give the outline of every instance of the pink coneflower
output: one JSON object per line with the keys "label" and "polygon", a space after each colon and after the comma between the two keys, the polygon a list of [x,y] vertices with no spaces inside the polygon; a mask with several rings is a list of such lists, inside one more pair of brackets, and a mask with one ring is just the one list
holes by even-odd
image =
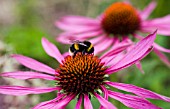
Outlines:
{"label": "pink coneflower", "polygon": [[[38,94],[50,92],[54,91],[58,91],[57,93],[57,97],[49,101],[43,102],[32,108],[35,109],[61,109],[65,108],[68,103],[72,100],[77,97],[78,100],[76,104],[75,109],[80,109],[83,100],[84,102],[84,109],[92,109],[93,107],[90,101],[89,96],[93,95],[97,98],[101,105],[100,109],[101,108],[108,109],[117,109],[113,104],[108,101],[108,96],[123,103],[125,106],[136,109],[161,109],[148,101],[147,98],[163,100],[163,101],[170,102],[170,98],[166,97],[150,91],[133,85],[108,81],[107,81],[105,77],[115,72],[130,66],[140,60],[149,53],[152,49],[152,45],[156,36],[156,32],[150,35],[143,39],[134,46],[128,53],[124,55],[123,59],[122,59],[115,64],[112,64],[112,60],[116,56],[116,52],[114,55],[114,51],[110,51],[101,57],[100,58],[91,54],[86,54],[78,53],[73,57],[69,55],[65,57],[63,57],[57,48],[45,38],[42,39],[42,44],[47,54],[52,57],[56,59],[60,64],[60,65],[56,70],[46,65],[28,57],[20,55],[13,55],[12,57],[19,61],[23,65],[35,71],[20,71],[0,73],[1,76],[25,80],[30,79],[43,79],[51,81],[51,80],[56,81],[56,87],[38,87],[12,86],[0,86],[0,93],[3,94],[14,95],[18,96],[32,94]],[[125,94],[118,92],[113,91],[105,86],[109,86],[132,93],[133,94]],[[102,91],[103,96],[99,93],[97,93]]]}
{"label": "pink coneflower", "polygon": [[[56,22],[56,26],[65,31],[65,32],[61,34],[57,37],[57,41],[64,43],[69,43],[69,40],[73,40],[76,39],[81,40],[90,39],[90,41],[94,44],[95,48],[100,48],[95,51],[95,53],[99,53],[110,48],[123,45],[124,47],[124,43],[128,43],[132,45],[133,45],[133,41],[130,39],[135,39],[135,38],[140,40],[144,38],[138,34],[141,33],[151,33],[157,29],[158,29],[157,35],[158,34],[167,36],[170,35],[170,15],[168,15],[164,17],[152,19],[147,19],[154,8],[155,8],[156,4],[155,2],[151,2],[143,11],[139,11],[133,7],[128,3],[120,2],[116,2],[118,3],[114,3],[110,6],[98,17],[96,19],[79,16],[66,16],[62,18],[58,21]],[[163,62],[169,66],[170,66],[170,62],[167,58],[162,52],[170,53],[170,50],[162,47],[155,43],[154,44],[154,51],[160,58]]]}

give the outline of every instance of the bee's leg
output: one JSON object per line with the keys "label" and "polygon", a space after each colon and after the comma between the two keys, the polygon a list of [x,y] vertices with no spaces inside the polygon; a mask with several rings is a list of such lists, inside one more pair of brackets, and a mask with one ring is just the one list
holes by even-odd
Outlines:
{"label": "bee's leg", "polygon": [[76,55],[77,53],[77,51],[74,51],[73,55],[73,59]]}
{"label": "bee's leg", "polygon": [[86,50],[83,50],[82,52],[83,56],[86,52]]}

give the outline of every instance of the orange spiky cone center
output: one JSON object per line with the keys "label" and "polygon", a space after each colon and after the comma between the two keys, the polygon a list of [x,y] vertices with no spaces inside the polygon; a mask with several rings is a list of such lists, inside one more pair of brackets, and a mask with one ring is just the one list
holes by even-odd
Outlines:
{"label": "orange spiky cone center", "polygon": [[140,22],[141,22],[137,12],[136,11],[132,6],[126,3],[120,2],[118,2],[113,4],[105,10],[104,15],[102,20],[101,25],[105,32],[109,34],[122,35],[126,35],[134,33],[136,30],[140,29]]}
{"label": "orange spiky cone center", "polygon": [[58,85],[60,85],[64,91],[64,92],[69,93],[83,93],[94,92],[94,90],[100,88],[100,84],[101,86],[103,83],[106,67],[102,66],[105,64],[100,62],[100,59],[92,54],[87,54],[77,53],[75,57],[74,58],[71,56],[67,56],[63,62],[57,70],[56,71],[60,74],[56,77],[60,78],[57,80],[59,81]]}

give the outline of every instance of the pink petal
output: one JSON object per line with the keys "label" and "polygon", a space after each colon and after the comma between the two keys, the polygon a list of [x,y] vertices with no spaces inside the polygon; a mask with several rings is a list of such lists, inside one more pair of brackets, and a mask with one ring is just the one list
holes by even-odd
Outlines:
{"label": "pink petal", "polygon": [[56,26],[61,29],[65,31],[79,32],[87,31],[99,29],[100,27],[101,26],[97,24],[93,25],[95,24],[91,25],[92,24],[87,25],[73,24],[63,22],[59,21],[57,23],[56,21]]}
{"label": "pink petal", "polygon": [[[117,62],[121,61],[123,59],[121,58],[125,56],[123,55],[125,54],[121,53],[117,55],[114,60],[112,58],[111,61],[106,64],[108,65],[112,65],[116,63]],[[149,50],[145,52],[143,56],[140,56],[142,57],[138,59],[140,60],[147,55],[152,51],[152,48],[149,48],[151,49],[147,49]],[[106,74],[111,74],[119,70],[124,69],[120,67],[120,68],[113,70],[112,70],[108,71],[110,70],[106,71],[108,73]],[[139,62],[136,60],[126,65],[126,67],[131,66],[131,65],[137,63],[135,62]],[[124,68],[125,68],[125,67],[124,66]]]}
{"label": "pink petal", "polygon": [[113,65],[114,64],[120,60],[120,58],[121,60],[124,55],[124,53],[122,56],[122,53],[118,53],[120,54],[116,54],[112,56],[103,58],[101,61],[101,63],[104,63],[104,65],[109,66]]}
{"label": "pink petal", "polygon": [[139,61],[135,63],[137,68],[142,72],[140,73],[143,73],[144,75],[144,71],[140,62],[141,61]]}
{"label": "pink petal", "polygon": [[84,40],[88,38],[92,38],[92,37],[100,35],[102,32],[100,30],[97,30],[93,31],[87,31],[81,32],[75,33],[77,32],[73,33],[75,32],[65,32],[61,34],[60,33],[56,39],[58,41],[65,44],[71,44],[71,41],[74,40]]}
{"label": "pink petal", "polygon": [[[170,49],[165,49],[167,48],[162,47],[159,45],[155,43],[153,43],[154,49],[156,49],[163,52],[170,53]],[[134,38],[135,37],[140,40],[144,38],[143,37],[137,34],[134,34]]]}
{"label": "pink petal", "polygon": [[86,39],[84,38],[89,38],[100,35],[104,32],[101,30],[96,30],[94,31],[86,31],[79,33],[73,33],[72,36],[74,36],[77,40],[77,38]]}
{"label": "pink petal", "polygon": [[155,49],[156,49],[163,52],[170,53],[170,49],[168,49],[164,48],[159,45],[155,43],[153,45]]}
{"label": "pink petal", "polygon": [[[152,20],[147,20],[143,21],[142,25],[147,27],[148,26],[148,27],[151,26],[161,25],[165,25],[170,26],[168,25],[170,22],[169,18],[170,20],[170,15],[169,15],[162,17],[158,18],[150,19]],[[149,23],[151,25],[148,25]]]}
{"label": "pink petal", "polygon": [[74,99],[75,95],[73,94],[68,95],[64,98],[62,98],[66,95],[64,94],[60,94],[58,97],[52,100],[43,102],[35,106],[33,109],[64,109],[65,106],[73,99]]}
{"label": "pink petal", "polygon": [[169,18],[170,20],[170,15],[163,17],[154,19],[152,20],[143,21],[141,25],[141,31],[144,32],[152,32],[156,29],[158,29],[157,34],[163,35],[167,36],[165,35],[169,36],[170,34],[169,30],[170,32],[170,22]]}
{"label": "pink petal", "polygon": [[75,109],[81,109],[82,99],[82,95],[79,95],[78,102],[76,104]]}
{"label": "pink petal", "polygon": [[63,99],[56,103],[55,106],[54,106],[51,108],[49,109],[64,109],[69,102],[73,99],[74,99],[76,95],[75,94],[72,94],[68,95]]}
{"label": "pink petal", "polygon": [[[108,90],[104,87],[106,86],[101,85],[101,88],[104,94],[104,99],[107,100],[108,100]],[[99,109],[106,109],[101,105]]]}
{"label": "pink petal", "polygon": [[107,101],[108,99],[108,90],[105,88],[106,87],[102,85],[100,86],[102,90],[104,93],[104,97]]}
{"label": "pink petal", "polygon": [[157,99],[162,100],[168,102],[170,102],[170,98],[163,96],[151,91],[147,90],[143,88],[138,87],[133,85],[121,83],[113,82],[105,82],[106,84],[116,88],[122,90],[129,92],[131,92],[135,94],[144,98]]}
{"label": "pink petal", "polygon": [[25,56],[19,55],[12,55],[13,59],[14,58],[23,65],[31,69],[42,72],[46,72],[52,74],[56,74],[55,70],[46,65],[39,62],[31,58]]}
{"label": "pink petal", "polygon": [[9,72],[1,73],[0,76],[8,77],[13,78],[26,80],[24,79],[36,79],[37,78],[49,80],[55,80],[55,76],[50,75],[46,74],[40,73],[29,71],[19,71],[15,72]]}
{"label": "pink petal", "polygon": [[84,96],[84,109],[93,109],[93,107],[90,100],[89,99],[88,95],[86,93]]}
{"label": "pink petal", "polygon": [[154,28],[148,28],[144,29],[147,30],[143,32],[152,32],[156,29],[158,29],[158,30],[157,34],[166,36],[170,36],[170,31],[169,27],[167,28],[160,28],[162,27],[157,28],[153,27]]}
{"label": "pink petal", "polygon": [[158,50],[155,48],[154,51],[156,54],[157,55],[158,55],[163,62],[168,66],[170,67],[170,62],[166,56]]}
{"label": "pink petal", "polygon": [[0,92],[1,94],[16,95],[17,96],[31,94],[38,94],[50,92],[61,89],[60,87],[55,87],[41,88],[30,87],[18,86],[0,86]]}
{"label": "pink petal", "polygon": [[101,57],[102,60],[103,58],[112,56],[116,55],[121,52],[125,50],[131,45],[133,44],[131,43],[119,43],[121,44],[117,45],[110,50]]}
{"label": "pink petal", "polygon": [[125,40],[121,42],[118,41],[120,40],[115,39],[115,41],[113,47],[106,53],[102,56],[100,58],[102,63],[103,62],[104,62],[106,66],[111,66],[118,62],[119,61],[124,57],[124,52],[123,51],[132,46],[133,43],[130,41],[130,42]]}
{"label": "pink petal", "polygon": [[39,104],[32,108],[33,109],[50,109],[53,105],[54,107],[55,102],[56,102],[61,99],[66,95],[63,94],[61,94],[52,100],[47,101],[39,103]]}
{"label": "pink petal", "polygon": [[56,46],[48,41],[46,38],[42,38],[42,44],[44,49],[49,56],[54,57],[61,65],[62,61],[63,60],[65,59],[63,57]]}
{"label": "pink petal", "polygon": [[64,57],[65,57],[71,54],[68,52],[66,52],[61,55]]}
{"label": "pink petal", "polygon": [[125,94],[120,93],[118,92],[108,91],[108,95],[112,98],[113,98],[121,102],[126,106],[130,108],[137,109],[162,109],[152,104],[148,101],[142,98],[136,96]]}
{"label": "pink petal", "polygon": [[94,54],[98,54],[103,51],[108,49],[113,43],[114,40],[106,37],[105,39],[96,45],[94,46],[95,52],[94,50]]}
{"label": "pink petal", "polygon": [[[64,44],[71,44],[71,40],[75,40],[75,38],[73,38],[69,35],[74,33],[69,32],[65,32],[60,34],[56,37],[56,41],[60,42]],[[77,40],[78,40],[78,39],[77,38]]]}
{"label": "pink petal", "polygon": [[[108,92],[106,88],[104,88],[106,87],[102,85],[100,86],[104,94],[104,99],[108,100]],[[101,104],[99,108],[100,109],[104,109],[104,108]]]}
{"label": "pink petal", "polygon": [[156,6],[156,2],[154,1],[152,1],[140,14],[140,15],[143,20],[147,19],[152,12],[154,10]]}
{"label": "pink petal", "polygon": [[99,43],[105,39],[106,37],[106,35],[100,35],[102,36],[98,36],[89,40],[93,45],[95,45]]}
{"label": "pink petal", "polygon": [[156,36],[156,30],[154,33],[149,35],[140,41],[126,54],[125,55],[123,58],[124,59],[122,59],[114,65],[110,67],[107,71],[110,73],[112,73],[124,68],[125,68],[135,63],[140,60],[145,56],[152,50],[150,49],[153,43]]}
{"label": "pink petal", "polygon": [[43,102],[34,107],[33,109],[66,109],[64,107],[76,96],[73,94],[68,95],[64,98],[63,99],[64,95],[65,94],[61,94],[56,98],[54,99],[49,101]]}
{"label": "pink petal", "polygon": [[60,19],[59,21],[60,21],[70,24],[77,24],[81,25],[79,24],[84,25],[91,25],[95,24],[93,25],[99,24],[99,21],[95,19],[90,18],[81,16],[73,16],[69,15],[71,16],[66,16]]}
{"label": "pink petal", "polygon": [[[141,29],[142,32],[149,32],[150,33],[150,32],[153,32],[155,29],[158,29],[157,34],[168,36],[170,35],[170,29],[169,30],[170,26],[163,25],[162,27],[161,25],[152,26],[150,25],[151,27],[143,27]],[[148,24],[149,25],[149,24]]]}
{"label": "pink petal", "polygon": [[103,109],[117,109],[113,104],[109,102],[105,99],[96,93],[94,92],[95,97],[99,100],[100,104],[105,108]]}
{"label": "pink petal", "polygon": [[[155,43],[153,43],[154,49],[154,51],[166,65],[170,67],[170,62],[166,56],[162,53],[160,51],[169,53],[170,50],[162,47]],[[134,34],[135,37],[139,39],[143,39],[143,37],[136,34]]]}

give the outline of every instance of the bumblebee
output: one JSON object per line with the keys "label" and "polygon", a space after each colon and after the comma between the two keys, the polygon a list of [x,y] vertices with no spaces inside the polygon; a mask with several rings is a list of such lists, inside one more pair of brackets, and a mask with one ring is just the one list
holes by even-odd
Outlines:
{"label": "bumblebee", "polygon": [[72,42],[74,43],[70,46],[69,51],[71,54],[72,56],[73,54],[73,58],[78,52],[82,52],[82,54],[87,54],[85,53],[90,54],[94,53],[94,48],[91,42],[87,41],[79,41],[77,40]]}

